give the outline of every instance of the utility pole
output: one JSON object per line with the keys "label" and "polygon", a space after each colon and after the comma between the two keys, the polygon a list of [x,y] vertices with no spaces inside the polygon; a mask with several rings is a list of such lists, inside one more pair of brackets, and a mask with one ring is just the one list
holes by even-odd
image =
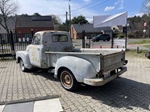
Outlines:
{"label": "utility pole", "polygon": [[126,24],[123,28],[123,32],[125,36],[125,48],[127,51],[127,26]]}
{"label": "utility pole", "polygon": [[68,27],[69,29],[68,18],[68,12],[66,10],[66,31],[69,31]]}
{"label": "utility pole", "polygon": [[70,1],[72,0],[69,0],[69,24],[70,36],[72,36],[71,31],[71,10]]}

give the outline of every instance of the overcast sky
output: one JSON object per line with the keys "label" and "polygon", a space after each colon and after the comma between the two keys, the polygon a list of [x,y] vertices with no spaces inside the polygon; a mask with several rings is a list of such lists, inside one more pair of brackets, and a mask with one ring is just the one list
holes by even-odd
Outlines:
{"label": "overcast sky", "polygon": [[128,12],[128,16],[133,16],[141,13],[142,4],[143,0],[69,0],[71,1],[67,0],[18,0],[19,7],[18,14],[27,14],[31,15],[35,13],[38,13],[42,15],[49,15],[53,14],[59,16],[64,23],[65,19],[65,14],[69,9],[69,3],[70,3],[71,9],[71,15],[72,17],[82,15],[86,17],[91,23],[93,16],[103,15],[114,14],[125,12]]}

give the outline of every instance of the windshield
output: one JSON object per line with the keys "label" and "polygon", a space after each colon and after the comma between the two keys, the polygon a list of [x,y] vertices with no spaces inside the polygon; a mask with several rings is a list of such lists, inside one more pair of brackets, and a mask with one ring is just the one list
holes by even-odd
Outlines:
{"label": "windshield", "polygon": [[35,45],[40,45],[41,43],[41,36],[40,35],[36,35],[33,37],[32,44]]}

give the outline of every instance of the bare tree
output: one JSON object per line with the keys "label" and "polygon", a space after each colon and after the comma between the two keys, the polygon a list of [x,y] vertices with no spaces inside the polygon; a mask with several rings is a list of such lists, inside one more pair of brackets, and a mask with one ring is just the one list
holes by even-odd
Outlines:
{"label": "bare tree", "polygon": [[142,6],[142,12],[148,15],[150,15],[150,0],[144,0]]}
{"label": "bare tree", "polygon": [[7,32],[8,33],[9,33],[9,29],[8,24],[9,19],[13,19],[9,17],[12,16],[16,13],[16,12],[18,8],[18,6],[17,2],[16,2],[13,0],[0,0],[0,24]]}
{"label": "bare tree", "polygon": [[150,18],[149,20],[150,16],[150,0],[144,0],[142,6],[142,11],[145,15],[144,14],[142,18],[145,23],[146,21],[146,26],[145,24],[144,28],[146,32],[144,33],[149,35],[147,36],[150,36]]}
{"label": "bare tree", "polygon": [[52,17],[52,18],[54,25],[56,25],[61,24],[61,20],[59,16],[55,15],[51,15]]}

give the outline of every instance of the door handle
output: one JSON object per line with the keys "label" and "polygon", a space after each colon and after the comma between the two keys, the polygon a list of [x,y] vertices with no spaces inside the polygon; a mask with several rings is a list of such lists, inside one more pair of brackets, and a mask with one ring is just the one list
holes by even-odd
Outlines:
{"label": "door handle", "polygon": [[37,48],[38,51],[40,51],[40,48]]}

